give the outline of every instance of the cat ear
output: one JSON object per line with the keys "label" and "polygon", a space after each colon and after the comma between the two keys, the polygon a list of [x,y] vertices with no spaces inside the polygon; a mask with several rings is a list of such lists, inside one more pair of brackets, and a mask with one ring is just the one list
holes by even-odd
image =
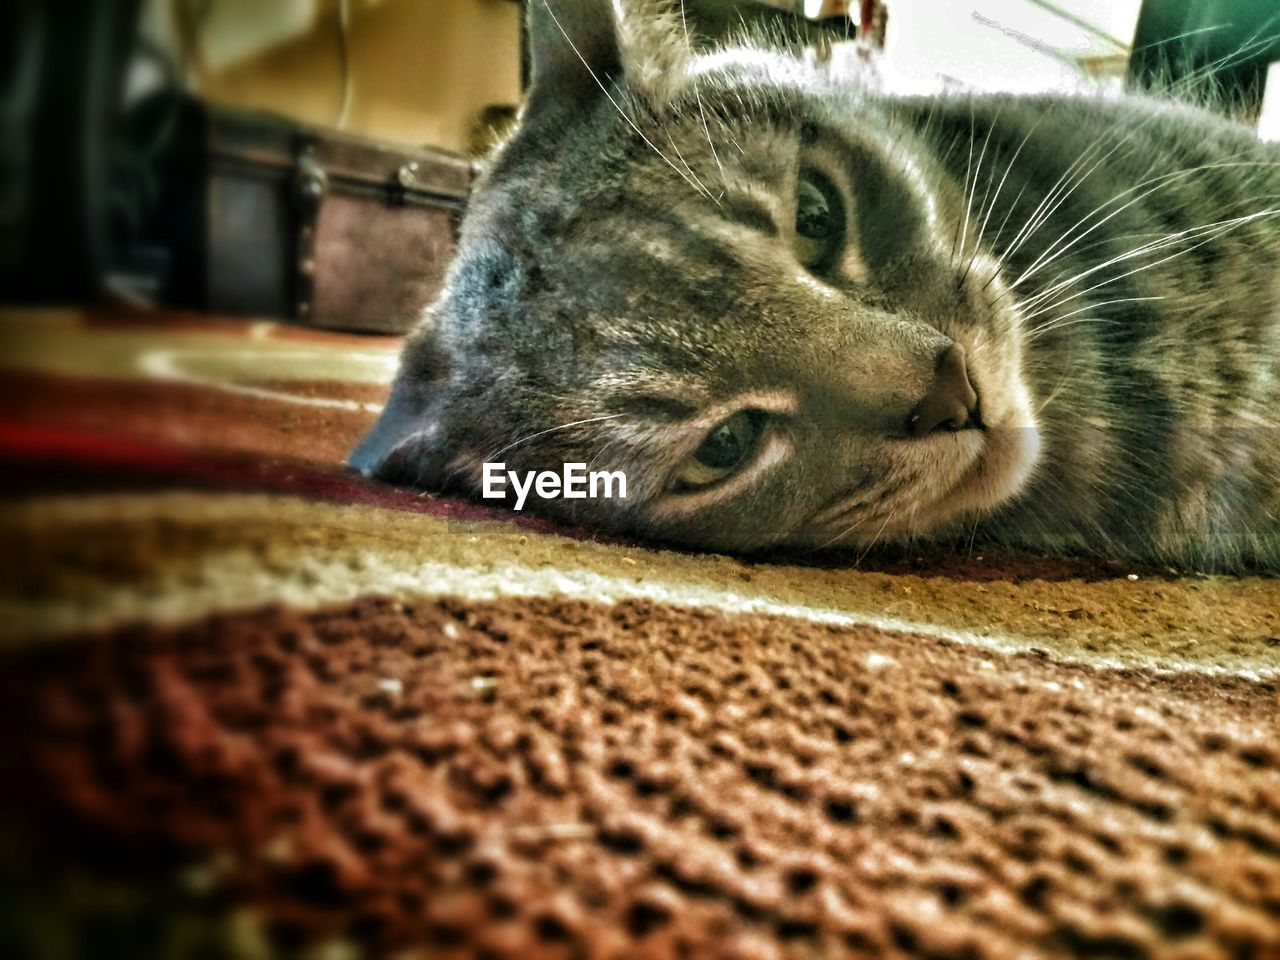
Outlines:
{"label": "cat ear", "polygon": [[663,103],[675,98],[686,83],[687,66],[692,54],[692,27],[685,20],[683,0],[611,0],[615,11],[617,36],[625,75],[629,83],[652,102]]}
{"label": "cat ear", "polygon": [[633,88],[657,103],[671,98],[680,84],[689,50],[682,22],[671,0],[529,0],[528,41],[533,71],[527,109],[529,115],[562,110],[601,96],[612,80],[624,75]]}
{"label": "cat ear", "polygon": [[611,0],[528,0],[527,40],[532,70],[527,110],[530,114],[541,113],[577,104],[600,95],[602,85],[621,72],[621,61]]}

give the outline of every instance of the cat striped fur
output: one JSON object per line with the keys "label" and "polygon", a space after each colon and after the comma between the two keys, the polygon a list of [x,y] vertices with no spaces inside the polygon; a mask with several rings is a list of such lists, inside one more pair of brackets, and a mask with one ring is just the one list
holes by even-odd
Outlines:
{"label": "cat striped fur", "polygon": [[[1086,553],[1207,570],[1280,569],[1280,152],[1244,127],[1170,98],[1104,95],[896,97],[838,75],[815,55],[745,44],[703,50],[690,43],[678,3],[539,0],[530,4],[534,81],[516,129],[490,160],[470,204],[445,290],[407,343],[387,411],[351,457],[357,469],[424,489],[478,491],[482,467],[499,450],[509,469],[553,469],[577,461],[628,475],[627,500],[538,500],[537,509],[560,520],[693,548],[723,551],[866,549],[881,543],[1000,545],[1048,553]],[[959,399],[959,412],[924,430],[920,420],[943,401],[949,415]]]}

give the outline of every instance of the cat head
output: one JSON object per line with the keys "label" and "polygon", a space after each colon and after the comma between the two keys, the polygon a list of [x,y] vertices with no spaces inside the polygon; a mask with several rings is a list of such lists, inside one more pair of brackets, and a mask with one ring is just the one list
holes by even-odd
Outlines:
{"label": "cat head", "polygon": [[626,499],[542,499],[531,495],[526,506],[557,519],[696,547],[722,550],[859,545],[958,524],[1015,496],[1035,463],[1033,420],[1022,379],[1020,323],[991,264],[966,233],[965,194],[913,147],[913,133],[864,85],[839,82],[816,56],[745,45],[697,52],[676,4],[644,0],[531,0],[532,84],[515,132],[495,155],[475,187],[443,293],[407,341],[386,410],[350,458],[365,473],[428,490],[481,491],[484,463],[503,462],[509,471],[555,470],[568,461],[626,474]]}

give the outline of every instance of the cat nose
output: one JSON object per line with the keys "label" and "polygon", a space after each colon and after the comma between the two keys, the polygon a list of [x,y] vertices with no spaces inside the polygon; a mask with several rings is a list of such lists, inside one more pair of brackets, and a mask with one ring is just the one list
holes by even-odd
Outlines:
{"label": "cat nose", "polygon": [[925,437],[939,430],[959,430],[977,423],[977,411],[978,397],[969,379],[963,346],[954,342],[939,357],[934,382],[928,394],[914,410],[908,422],[908,432],[914,437]]}

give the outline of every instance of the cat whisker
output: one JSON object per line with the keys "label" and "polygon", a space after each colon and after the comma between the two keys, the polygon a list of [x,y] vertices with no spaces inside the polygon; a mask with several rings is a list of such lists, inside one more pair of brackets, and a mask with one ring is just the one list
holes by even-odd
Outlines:
{"label": "cat whisker", "polygon": [[716,200],[709,190],[701,180],[694,172],[680,150],[674,139],[669,131],[665,131],[669,142],[676,155],[690,177],[707,197]]}
{"label": "cat whisker", "polygon": [[1084,323],[1117,324],[1117,320],[1110,318],[1088,317],[1069,321],[1064,323],[1052,323],[1039,328],[1026,338],[1025,342],[1029,344],[1034,342],[1050,332],[1062,328]]}
{"label": "cat whisker", "polygon": [[1210,26],[1193,29],[1132,48],[1132,52],[1136,53],[1160,46],[1167,45],[1192,36],[1224,29],[1225,24],[1215,24]]}
{"label": "cat whisker", "polygon": [[867,521],[865,517],[844,528],[829,539],[819,545],[817,549],[822,550],[830,548],[850,534]]}
{"label": "cat whisker", "polygon": [[[1002,263],[1030,239],[1052,216],[1057,210],[1090,176],[1148,124],[1155,122],[1153,116],[1133,127],[1068,187],[1066,183],[1072,175],[1077,166],[1087,162],[1091,155],[1105,146],[1107,142],[1106,136],[1090,145],[1077,158],[1058,179],[1000,257]],[[1108,204],[1104,203],[1095,212]]]}
{"label": "cat whisker", "polygon": [[[970,131],[968,159],[966,164],[965,185],[964,189],[966,197],[968,197],[970,174],[972,170],[973,157],[975,142],[975,121],[971,99],[970,104]],[[951,254],[952,260],[956,257],[957,247],[962,241],[962,228],[967,228],[967,211],[964,219],[957,224]]]}
{"label": "cat whisker", "polygon": [[[1123,234],[1112,236],[1106,236],[1078,248],[1075,252],[1078,258],[1087,252],[1102,247],[1112,246],[1118,241],[1130,242],[1140,240],[1145,243],[1157,240],[1166,234],[1156,231],[1148,231]],[[1067,275],[1068,270],[1061,270],[1050,279],[1048,283],[1056,283]]]}
{"label": "cat whisker", "polygon": [[841,493],[824,505],[809,519],[808,523],[815,526],[827,526],[839,522],[852,511],[868,504],[869,498],[875,492],[866,490],[864,484],[859,484]]}
{"label": "cat whisker", "polygon": [[[1134,249],[1074,275],[1019,304],[1020,308],[1036,305],[1077,281],[1115,264],[1156,251],[1183,241],[1198,240],[1189,247],[1168,256],[1112,277],[1062,299],[1053,305],[1059,306],[1109,284],[1152,268],[1188,253],[1232,230],[1259,219],[1280,214],[1280,209],[1273,209],[1180,231]],[[1207,233],[1207,239],[1199,239]]]}
{"label": "cat whisker", "polygon": [[[699,111],[703,129],[713,158],[719,171],[722,185],[725,181],[725,172],[714,144],[698,84],[697,75],[692,78],[693,90]],[[685,36],[686,45],[692,56],[693,50],[687,22],[685,0],[681,0],[680,7],[681,21]]]}
{"label": "cat whisker", "polygon": [[[1038,333],[1060,320],[1091,310],[1095,310],[1110,305],[1124,303],[1163,300],[1167,298],[1163,296],[1143,296],[1139,297],[1118,298],[1086,306],[1040,325],[1034,329],[1032,333]],[[1028,321],[1056,308],[1057,304],[1046,306],[1023,316],[1023,321]]]}
{"label": "cat whisker", "polygon": [[[1143,128],[1141,124],[1125,133],[1105,154],[1098,157],[1096,161],[1057,196],[1055,201],[1036,221],[1035,225],[1009,253],[1019,248],[1029,240],[1043,225],[1047,223],[1062,205],[1100,168],[1128,143]],[[1106,143],[1105,137],[1083,153],[1079,159],[1083,160],[1097,149],[1101,149]]]}
{"label": "cat whisker", "polygon": [[[1238,164],[1229,162],[1206,164],[1149,179],[1112,197],[1092,210],[1073,225],[1056,240],[1017,278],[1009,286],[1015,287],[1058,258],[1076,243],[1128,208],[1133,206],[1152,194],[1178,180],[1209,169],[1216,169],[1235,165],[1252,166],[1260,165],[1255,161],[1242,161]],[[1156,184],[1107,215],[1060,249],[1054,252],[1055,248],[1074,231],[1111,204],[1152,183]]]}
{"label": "cat whisker", "polygon": [[[1002,262],[1018,250],[1052,215],[1066,198],[1070,196],[1110,155],[1103,156],[1087,171],[1067,189],[1065,185],[1080,165],[1087,163],[1092,154],[1104,144],[1106,140],[1098,140],[1085,149],[1059,177],[1042,198],[1040,202],[1006,248],[1000,255]],[[1126,137],[1112,148],[1112,153],[1123,144]]]}
{"label": "cat whisker", "polygon": [[[1001,112],[997,110],[996,116],[988,127],[988,131],[982,147],[974,174],[972,187],[969,192],[964,221],[966,230],[970,221],[970,215],[973,201],[976,197],[977,185],[989,145]],[[980,231],[974,241],[974,250],[963,273],[957,283],[957,289],[962,285],[967,276],[977,254],[981,237]],[[960,257],[964,258],[965,242],[963,236],[960,248]],[[990,175],[989,173],[987,192],[990,193]],[[983,206],[988,198],[984,194]],[[982,204],[979,208],[979,215],[981,215]]]}
{"label": "cat whisker", "polygon": [[[988,131],[979,154],[978,160],[973,172],[972,184],[968,187],[966,204],[965,223],[966,232],[971,219],[973,201],[976,197],[978,183],[990,143],[998,118],[998,110],[997,117],[988,127]],[[959,254],[963,257],[965,246],[965,240],[962,236]]]}
{"label": "cat whisker", "polygon": [[[1255,51],[1272,45],[1280,36],[1276,33],[1264,35],[1264,31],[1280,20],[1280,13],[1268,20],[1233,52],[1225,55],[1217,60],[1209,62],[1194,70],[1170,85],[1170,90],[1186,92],[1196,83],[1207,79],[1212,81],[1223,69],[1241,61]],[[1167,43],[1176,38],[1159,42]],[[1217,26],[1205,29],[1217,29]]]}
{"label": "cat whisker", "polygon": [[[834,513],[829,508],[827,518],[815,526],[830,528],[840,523],[853,511],[867,507],[871,502],[868,491],[864,491],[861,498],[848,503]],[[858,528],[875,519],[877,514],[874,508],[872,514],[857,520],[840,530],[818,548],[824,549],[837,543]],[[891,507],[884,522],[872,539],[872,545],[876,542],[897,512]],[[882,487],[875,501],[882,501],[886,490]]]}
{"label": "cat whisker", "polygon": [[873,536],[869,539],[865,548],[862,552],[855,560],[853,564],[855,569],[859,567],[869,554],[874,547],[878,544],[885,530],[897,514],[896,510],[890,510],[886,516],[884,521]]}
{"label": "cat whisker", "polygon": [[[982,221],[974,247],[974,253],[970,259],[964,275],[961,279],[962,284],[970,271],[977,256],[978,250],[985,235],[986,229],[1004,186],[1018,158],[1026,144],[1038,128],[1046,115],[1042,114],[1023,137],[1007,165],[995,192],[986,208],[986,213]],[[995,267],[997,271],[1003,263],[1003,258],[997,258]],[[993,272],[992,281],[997,273]],[[1005,222],[1007,223],[1008,213]],[[993,120],[993,128],[995,124]]]}
{"label": "cat whisker", "polygon": [[[1028,189],[1029,184],[1024,184],[1010,205],[992,242],[993,250],[1003,237],[1010,218]],[[985,292],[1000,276],[1009,251],[1006,250],[995,255],[993,268],[990,276],[981,289]]]}
{"label": "cat whisker", "polygon": [[1038,406],[1036,410],[1037,414],[1043,414],[1046,409],[1051,405],[1064,390],[1071,379],[1073,371],[1069,371],[1061,377],[1050,393]]}
{"label": "cat whisker", "polygon": [[[1046,299],[1074,282],[1109,266],[1186,241],[1197,240],[1208,232],[1212,240],[1221,234],[1253,220],[1280,213],[1280,210],[1268,210],[1245,216],[1203,225],[1161,236],[1157,239],[1125,252],[1084,271],[1078,272],[1020,303],[1020,307],[1025,308]],[[1051,308],[1056,307],[1102,285],[1100,284],[1055,303]],[[1167,261],[1171,256],[1138,269],[1144,269]],[[1199,244],[1173,255],[1177,256],[1195,249]],[[1109,283],[1121,277],[1117,276],[1108,279],[1105,283]]]}
{"label": "cat whisker", "polygon": [[980,515],[975,514],[971,527],[967,545],[966,560],[972,560],[974,555],[974,550],[981,519]]}
{"label": "cat whisker", "polygon": [[1147,186],[1149,179],[1107,199],[1083,216],[1062,233],[1060,237],[1048,245],[1034,261],[1016,278],[1009,285],[1010,289],[1017,287],[1040,269],[1054,261],[1078,242],[1128,208],[1150,196],[1171,180],[1189,174],[1190,170],[1176,174],[1166,174],[1157,179],[1162,181],[1145,193],[1141,193],[1126,204],[1113,211],[1059,250],[1056,248],[1079,227],[1117,201],[1135,191]]}
{"label": "cat whisker", "polygon": [[923,126],[920,130],[919,135],[920,139],[926,139],[933,123],[938,103],[937,99],[930,101],[930,108]]}
{"label": "cat whisker", "polygon": [[[1105,239],[1099,243],[1106,244],[1112,240],[1125,239],[1135,239],[1141,237],[1148,237],[1153,238],[1134,250],[1146,251],[1158,249],[1171,243],[1170,237],[1177,235],[1147,233],[1149,234],[1131,234]],[[1274,200],[1280,198],[1280,194],[1265,194],[1242,200],[1237,201],[1225,209],[1239,208],[1245,206],[1251,206],[1257,202]],[[1064,276],[1064,272],[1060,272],[1049,281],[1049,287],[1056,287]],[[1046,266],[1059,259],[1064,250],[1043,265]],[[1091,248],[1095,244],[1078,249],[1077,254]],[[1259,164],[1249,163],[1243,163],[1244,166],[1253,166]],[[1194,230],[1204,229],[1204,227],[1188,228]],[[1212,227],[1216,225],[1206,225]]]}
{"label": "cat whisker", "polygon": [[594,469],[599,461],[613,450],[613,448],[619,444],[621,438],[615,437],[611,437],[604,442],[595,452],[587,463],[586,469],[590,471]]}
{"label": "cat whisker", "polygon": [[[1144,244],[1158,244],[1168,234],[1160,233],[1127,233],[1114,237],[1108,237],[1094,243],[1089,243],[1075,251],[1077,256],[1084,252],[1099,246],[1105,246],[1115,241],[1134,241],[1134,239],[1143,239]],[[1236,202],[1225,208],[1227,210],[1253,204],[1257,201],[1266,200],[1276,200],[1280,197],[1280,193],[1263,193],[1263,195]],[[1068,276],[1068,271],[1062,270],[1051,278],[1047,285],[1055,285]],[[1058,305],[1051,305],[1050,310]]]}
{"label": "cat whisker", "polygon": [[590,423],[602,422],[619,418],[625,415],[620,413],[582,419],[564,423],[538,431],[518,439],[491,453],[485,458],[486,462],[492,462],[498,457],[517,446],[542,436],[562,430]]}
{"label": "cat whisker", "polygon": [[657,147],[622,108],[596,73],[555,14],[549,0],[542,0],[543,5],[557,28],[597,85],[619,114],[643,141],[665,162],[694,188],[715,202],[715,198],[703,187],[682,171]]}

